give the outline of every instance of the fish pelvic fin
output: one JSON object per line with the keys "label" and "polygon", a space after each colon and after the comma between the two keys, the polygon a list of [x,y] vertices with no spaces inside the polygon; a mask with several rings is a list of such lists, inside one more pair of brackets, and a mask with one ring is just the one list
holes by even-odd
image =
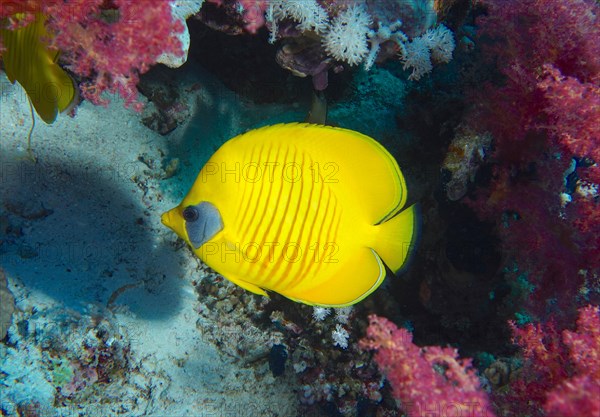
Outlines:
{"label": "fish pelvic fin", "polygon": [[268,297],[268,296],[267,292],[263,289],[256,285],[231,276],[227,276],[226,278],[233,283],[244,289],[253,293],[256,294]]}

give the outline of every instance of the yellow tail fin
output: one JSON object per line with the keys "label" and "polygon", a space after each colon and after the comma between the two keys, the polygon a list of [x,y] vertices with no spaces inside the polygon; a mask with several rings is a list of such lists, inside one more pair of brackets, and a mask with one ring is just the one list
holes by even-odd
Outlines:
{"label": "yellow tail fin", "polygon": [[67,73],[56,63],[58,51],[50,49],[45,41],[49,35],[45,28],[46,16],[38,13],[35,20],[26,26],[14,30],[2,29],[0,33],[6,50],[2,57],[7,76],[12,83],[18,81],[25,90],[39,116],[47,123],[52,123],[56,118],[58,112],[66,110],[75,97],[75,88],[73,82]]}
{"label": "yellow tail fin", "polygon": [[388,267],[395,273],[401,270],[406,263],[414,249],[419,229],[418,205],[412,205],[387,221],[376,226],[377,231],[374,249]]}

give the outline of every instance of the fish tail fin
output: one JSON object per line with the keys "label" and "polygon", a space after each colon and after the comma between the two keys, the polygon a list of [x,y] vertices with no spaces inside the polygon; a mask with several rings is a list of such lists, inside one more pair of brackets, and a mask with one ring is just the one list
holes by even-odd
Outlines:
{"label": "fish tail fin", "polygon": [[51,36],[47,31],[45,26],[47,18],[43,13],[37,13],[35,20],[22,27],[13,30],[7,29],[0,29],[0,35],[6,50],[3,54],[4,69],[8,78],[11,83],[18,81],[24,89],[33,106],[40,117],[48,124],[53,123],[59,111],[63,111],[69,108],[74,101],[76,90],[72,78],[57,64],[58,51],[48,46],[47,38]]}
{"label": "fish tail fin", "polygon": [[420,218],[418,205],[414,204],[399,213],[390,219],[376,226],[377,231],[376,240],[373,247],[374,249],[388,267],[395,273],[400,272],[407,263],[414,251],[420,228]]}

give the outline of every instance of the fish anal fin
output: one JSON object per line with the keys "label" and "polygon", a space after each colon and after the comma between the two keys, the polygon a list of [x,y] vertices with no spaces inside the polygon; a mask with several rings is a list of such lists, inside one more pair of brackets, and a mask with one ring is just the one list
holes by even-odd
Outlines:
{"label": "fish anal fin", "polygon": [[281,294],[292,300],[306,304],[327,307],[344,307],[358,303],[378,288],[385,278],[386,274],[386,269],[381,259],[373,249],[366,247],[361,247],[349,259],[337,266],[335,274],[329,279],[311,288],[306,289],[301,285],[296,289],[287,294]]}

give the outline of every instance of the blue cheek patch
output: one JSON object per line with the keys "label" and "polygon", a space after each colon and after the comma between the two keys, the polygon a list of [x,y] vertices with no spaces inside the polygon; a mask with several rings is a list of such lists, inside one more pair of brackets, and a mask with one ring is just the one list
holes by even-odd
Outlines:
{"label": "blue cheek patch", "polygon": [[197,249],[223,229],[223,223],[219,211],[215,206],[208,202],[202,202],[194,206],[198,212],[198,218],[193,221],[186,221],[185,225],[188,237],[194,249]]}

